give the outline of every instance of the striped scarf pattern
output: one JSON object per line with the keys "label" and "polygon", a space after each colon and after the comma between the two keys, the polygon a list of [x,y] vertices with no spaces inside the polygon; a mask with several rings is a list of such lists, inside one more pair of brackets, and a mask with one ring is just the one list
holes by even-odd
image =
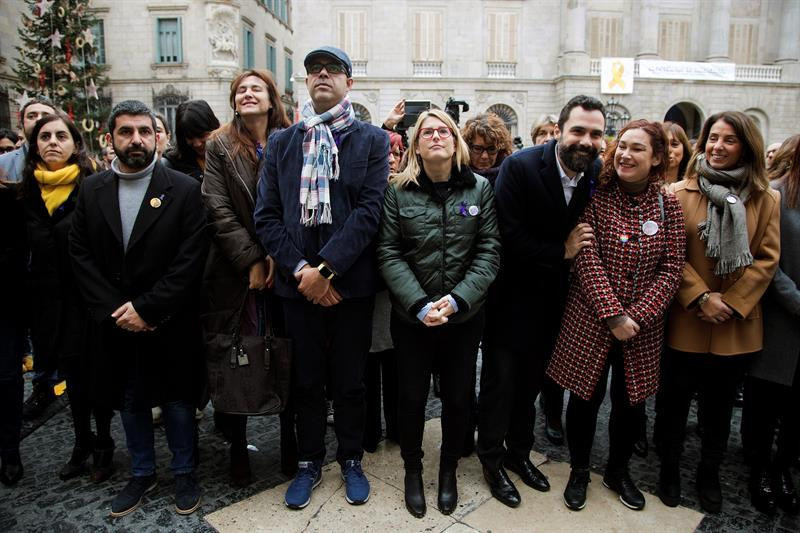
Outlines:
{"label": "striped scarf pattern", "polygon": [[301,173],[300,195],[301,223],[305,226],[317,226],[321,224],[330,224],[332,220],[330,186],[332,181],[338,180],[339,172],[338,150],[332,133],[343,131],[355,121],[355,114],[349,100],[346,96],[342,101],[332,108],[321,114],[315,113],[311,100],[306,102],[302,111],[303,119],[299,126],[304,131],[303,146],[303,165]]}

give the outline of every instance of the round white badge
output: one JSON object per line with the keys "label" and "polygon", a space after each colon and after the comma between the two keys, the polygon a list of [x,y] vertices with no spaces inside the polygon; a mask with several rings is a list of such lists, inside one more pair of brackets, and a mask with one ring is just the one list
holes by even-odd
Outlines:
{"label": "round white badge", "polygon": [[655,221],[649,220],[642,225],[642,230],[645,235],[651,236],[657,233],[659,229],[658,225]]}
{"label": "round white badge", "polygon": [[738,201],[736,197],[732,195],[728,195],[726,198],[726,201],[731,204],[735,204]]}
{"label": "round white badge", "polygon": [[479,210],[478,206],[474,205],[472,205],[468,208],[468,212],[470,216],[477,216],[479,212]]}

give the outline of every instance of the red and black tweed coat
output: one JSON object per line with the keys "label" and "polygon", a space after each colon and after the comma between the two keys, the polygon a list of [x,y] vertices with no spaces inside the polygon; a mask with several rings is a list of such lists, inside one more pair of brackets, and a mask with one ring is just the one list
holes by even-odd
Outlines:
{"label": "red and black tweed coat", "polygon": [[[597,191],[580,219],[594,228],[595,245],[584,248],[576,257],[567,303],[554,353],[547,372],[560,385],[587,401],[591,398],[603,369],[614,337],[606,323],[607,318],[625,314],[635,321],[641,328],[638,334],[623,344],[623,357],[628,396],[633,406],[656,392],[659,384],[659,367],[664,331],[664,316],[680,284],[685,258],[686,239],[683,215],[679,201],[670,193],[659,193],[660,187],[653,183],[643,195],[633,198],[621,191],[615,181]],[[643,226],[648,221],[657,223],[657,232],[651,236],[644,233]]]}

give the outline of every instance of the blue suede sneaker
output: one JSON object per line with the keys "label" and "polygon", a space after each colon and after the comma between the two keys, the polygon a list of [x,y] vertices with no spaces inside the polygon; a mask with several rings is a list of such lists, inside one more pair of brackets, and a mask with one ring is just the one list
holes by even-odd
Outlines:
{"label": "blue suede sneaker", "polygon": [[369,482],[363,472],[360,460],[347,460],[342,468],[342,478],[345,482],[346,492],[345,496],[348,503],[354,505],[358,505],[366,503],[369,500],[370,488]]}
{"label": "blue suede sneaker", "polygon": [[298,470],[296,476],[288,488],[285,495],[285,505],[291,509],[301,509],[305,507],[309,504],[312,491],[321,483],[321,464],[313,461],[300,461],[298,464]]}

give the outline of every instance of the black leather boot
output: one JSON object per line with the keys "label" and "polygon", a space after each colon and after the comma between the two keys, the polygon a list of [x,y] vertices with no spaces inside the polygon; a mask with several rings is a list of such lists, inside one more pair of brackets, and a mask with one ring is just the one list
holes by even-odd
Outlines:
{"label": "black leather boot", "polygon": [[722,505],[722,498],[718,466],[706,464],[701,461],[697,469],[696,482],[696,486],[698,493],[698,498],[702,509],[707,512],[713,514],[717,514],[721,511]]}
{"label": "black leather boot", "polygon": [[85,444],[74,447],[70,458],[63,466],[59,473],[60,480],[68,480],[78,476],[85,472],[85,461],[92,455],[94,447],[94,434],[88,442],[84,439]]}
{"label": "black leather boot", "polygon": [[406,507],[410,514],[417,518],[421,518],[425,516],[427,510],[422,479],[422,472],[419,470],[406,470],[404,479],[405,499]]}
{"label": "black leather boot", "polygon": [[590,482],[590,474],[589,469],[572,468],[568,482],[563,497],[565,505],[571,510],[577,511],[582,510],[585,506],[586,502],[588,485]]}
{"label": "black leather boot", "polygon": [[775,514],[777,507],[777,501],[771,478],[766,469],[760,468],[755,468],[751,476],[750,485],[751,502],[754,508],[761,512],[771,516]]}
{"label": "black leather boot", "polygon": [[503,504],[513,508],[519,506],[521,499],[520,495],[513,483],[509,478],[502,466],[491,466],[483,463],[483,472],[484,478],[489,486],[491,494]]}
{"label": "black leather boot", "polygon": [[665,506],[670,507],[676,507],[680,504],[681,498],[681,485],[680,472],[678,463],[671,463],[662,461],[659,478],[657,494]]}
{"label": "black leather boot", "polygon": [[800,505],[791,474],[788,468],[782,468],[777,473],[776,486],[777,484],[777,502],[779,507],[785,512],[792,515],[797,515],[800,509]]}
{"label": "black leather boot", "polygon": [[546,492],[550,490],[550,485],[546,476],[531,462],[529,458],[520,461],[508,455],[504,462],[505,468],[519,475],[521,479],[525,484],[534,489],[541,492]]}
{"label": "black leather boot", "polygon": [[449,515],[454,511],[457,505],[458,497],[456,474],[456,467],[440,467],[438,483],[438,507],[442,514]]}
{"label": "black leather boot", "polygon": [[101,448],[95,446],[92,454],[93,458],[93,463],[91,471],[91,478],[94,483],[100,483],[110,478],[113,473],[113,458],[115,447],[114,441],[110,439],[110,444]]}

